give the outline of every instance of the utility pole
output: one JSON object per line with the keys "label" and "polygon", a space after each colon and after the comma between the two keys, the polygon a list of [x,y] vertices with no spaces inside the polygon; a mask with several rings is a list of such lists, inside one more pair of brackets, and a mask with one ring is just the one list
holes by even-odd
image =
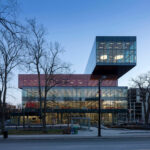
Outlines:
{"label": "utility pole", "polygon": [[104,79],[106,79],[106,76],[102,76],[99,80],[99,85],[98,86],[99,90],[98,88],[99,96],[99,102],[98,115],[98,137],[101,137],[101,84]]}

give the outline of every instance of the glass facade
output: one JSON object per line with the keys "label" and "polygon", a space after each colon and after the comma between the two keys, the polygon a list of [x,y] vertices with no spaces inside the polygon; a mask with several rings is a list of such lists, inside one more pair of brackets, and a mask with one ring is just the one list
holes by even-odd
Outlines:
{"label": "glass facade", "polygon": [[[98,87],[53,87],[48,93],[48,95],[47,108],[54,109],[98,109]],[[102,98],[101,99],[102,103],[101,107],[103,108],[101,109],[127,109],[127,88],[125,87],[102,87],[101,94]],[[24,87],[22,91],[23,101],[23,106],[26,107],[34,107],[38,108],[39,107],[38,98],[38,88],[36,87]],[[42,90],[42,99],[44,95],[44,90]]]}
{"label": "glass facade", "polygon": [[[76,124],[83,125],[87,126],[88,125],[86,121],[88,121],[81,118],[90,118],[90,125],[93,126],[97,126],[98,118],[98,113],[59,113],[55,113],[51,112],[53,113],[47,113],[46,116],[46,120],[47,124],[55,125],[56,124],[68,124],[68,122],[71,123],[72,118],[75,117],[80,117],[81,119],[74,122]],[[117,124],[120,123],[125,122],[127,117],[127,113],[102,113],[101,116],[101,120],[102,124],[107,125]],[[30,122],[30,124],[40,124],[40,121],[39,116],[35,116],[34,115],[30,116],[25,116],[25,121],[26,123]],[[21,118],[22,123],[23,122],[23,118]],[[16,120],[17,122],[17,119]]]}
{"label": "glass facade", "polygon": [[[134,36],[107,36],[105,37],[97,36],[94,43],[91,53],[89,57],[87,65],[85,71],[86,74],[98,75],[103,75],[103,74],[107,75],[108,72],[108,75],[110,70],[114,73],[112,74],[115,75],[119,77],[126,73],[128,71],[136,65],[136,37]],[[110,68],[110,66],[114,66],[112,67]]]}
{"label": "glass facade", "polygon": [[[90,121],[91,125],[97,125],[98,117],[98,87],[53,87],[48,93],[47,108],[47,112],[46,116],[47,124],[67,124],[68,122],[68,118],[70,118],[69,122],[71,122],[71,118],[73,117],[90,118]],[[102,87],[101,90],[101,106],[102,114],[101,119],[103,124],[114,124],[123,121],[125,121],[126,117],[127,103],[127,87]],[[24,87],[22,90],[22,97],[23,107],[29,109],[39,108],[38,93],[38,88],[36,87]],[[35,123],[39,123],[40,121],[38,116],[31,116],[30,118],[30,122]],[[77,123],[81,124],[81,122],[85,120],[80,119],[82,120],[77,120]],[[44,95],[44,90],[42,90],[42,100]]]}
{"label": "glass facade", "polygon": [[115,40],[117,41],[106,41],[96,42],[97,47],[96,48],[96,62],[99,63],[111,63],[115,64],[130,63],[136,63],[136,42],[134,41],[119,41]]}
{"label": "glass facade", "polygon": [[94,68],[96,65],[96,46],[97,48],[96,43],[95,41],[94,43],[90,54],[87,65],[85,69],[85,73],[87,74],[91,74],[93,72]]}

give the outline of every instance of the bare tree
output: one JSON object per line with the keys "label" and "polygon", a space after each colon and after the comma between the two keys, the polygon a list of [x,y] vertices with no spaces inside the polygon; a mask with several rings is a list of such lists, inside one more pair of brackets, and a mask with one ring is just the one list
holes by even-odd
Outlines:
{"label": "bare tree", "polygon": [[45,52],[45,56],[42,58],[44,58],[41,64],[42,71],[44,75],[44,105],[43,122],[43,127],[46,128],[46,115],[47,105],[46,107],[47,101],[47,95],[50,90],[54,87],[60,84],[66,84],[69,77],[68,75],[68,78],[64,78],[58,79],[58,78],[57,74],[61,74],[65,73],[70,72],[70,64],[63,62],[60,58],[64,51],[63,49],[58,42],[53,43],[55,44],[51,43],[50,44],[50,48]]}
{"label": "bare tree", "polygon": [[150,72],[147,73],[139,76],[135,79],[132,79],[132,80],[134,87],[138,88],[139,89],[139,93],[140,99],[141,100],[143,104],[144,110],[145,124],[148,124],[149,123],[150,107]]}
{"label": "bare tree", "polygon": [[13,37],[11,33],[6,30],[1,30],[0,33],[0,86],[1,92],[0,103],[2,112],[2,133],[5,129],[5,123],[4,125],[5,117],[6,100],[6,96],[8,87],[8,82],[10,81],[11,77],[12,74],[14,69],[22,62],[23,50],[23,38],[20,38],[18,41],[18,38]]}
{"label": "bare tree", "polygon": [[18,37],[16,36],[20,36],[20,33],[23,32],[24,27],[19,23],[18,22],[16,18],[18,11],[17,12],[18,8],[18,1],[16,0],[0,0],[0,28],[4,29],[11,33],[12,35]]}
{"label": "bare tree", "polygon": [[[58,81],[55,75],[56,74],[61,73],[61,74],[66,72],[69,71],[69,67],[70,65],[64,62],[60,59],[60,55],[62,54],[64,50],[63,49],[58,42],[53,43],[55,44],[50,43],[50,46],[46,46],[48,45],[46,39],[45,41],[46,33],[45,29],[42,25],[38,25],[35,19],[31,19],[33,20],[28,20],[29,27],[28,28],[29,37],[27,37],[26,47],[27,49],[27,59],[26,63],[29,68],[30,71],[35,72],[37,73],[38,79],[38,90],[40,106],[40,114],[41,122],[44,128],[46,128],[46,104],[48,91],[52,88],[59,84],[60,84],[60,80]],[[42,82],[43,79],[41,79],[42,75],[44,75],[44,88]],[[43,109],[42,107],[42,102],[44,105]],[[43,90],[43,94],[42,96],[42,92]],[[44,98],[44,100],[41,99]]]}
{"label": "bare tree", "polygon": [[32,19],[27,21],[28,23],[28,35],[26,43],[27,52],[26,59],[26,63],[28,68],[29,66],[29,70],[33,72],[36,72],[38,76],[38,91],[39,95],[40,111],[41,116],[40,117],[42,120],[42,95],[41,78],[41,63],[43,56],[44,58],[45,41],[45,30],[43,26],[42,25],[38,25],[35,19]]}

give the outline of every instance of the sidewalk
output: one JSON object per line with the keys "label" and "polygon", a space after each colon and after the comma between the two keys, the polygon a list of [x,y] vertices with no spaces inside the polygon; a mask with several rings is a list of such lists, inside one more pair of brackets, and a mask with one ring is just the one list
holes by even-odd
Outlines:
{"label": "sidewalk", "polygon": [[[103,129],[101,130],[102,136],[100,137],[97,136],[97,128],[95,128],[91,127],[91,130],[80,130],[78,134],[62,135],[49,135],[45,134],[39,135],[8,135],[8,139],[11,140],[46,140],[63,139],[93,139],[97,139],[102,138],[100,139],[109,138],[126,138],[131,137],[135,138],[142,137],[150,137],[150,130],[138,130],[118,129]],[[0,140],[3,140],[3,138],[1,134],[0,136]]]}

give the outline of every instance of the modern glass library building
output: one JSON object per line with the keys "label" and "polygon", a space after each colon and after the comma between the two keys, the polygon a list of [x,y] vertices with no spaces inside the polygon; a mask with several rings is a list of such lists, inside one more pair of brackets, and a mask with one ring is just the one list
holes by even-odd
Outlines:
{"label": "modern glass library building", "polygon": [[[71,123],[72,118],[80,118],[80,120],[75,120],[79,123],[81,123],[82,118],[89,118],[91,125],[96,126],[98,121],[98,100],[99,92],[98,85],[99,79],[104,75],[108,77],[102,81],[101,88],[101,117],[102,123],[108,125],[122,123],[126,121],[127,117],[127,87],[118,86],[118,79],[136,65],[136,37],[132,36],[96,36],[93,47],[85,70],[85,74],[74,74],[70,75],[66,74],[55,74],[57,80],[60,80],[59,84],[54,87],[48,92],[47,105],[46,116],[47,124],[65,124],[69,122]],[[39,102],[38,85],[38,79],[36,74],[21,74],[18,76],[19,80],[19,86],[22,90],[22,107],[28,111],[32,111],[28,117],[32,123],[38,123],[40,119],[39,118],[39,113],[38,111],[40,106]],[[44,75],[41,75],[42,84],[43,88],[42,93],[42,99],[44,99]],[[67,82],[60,82],[64,80],[67,80]]]}

